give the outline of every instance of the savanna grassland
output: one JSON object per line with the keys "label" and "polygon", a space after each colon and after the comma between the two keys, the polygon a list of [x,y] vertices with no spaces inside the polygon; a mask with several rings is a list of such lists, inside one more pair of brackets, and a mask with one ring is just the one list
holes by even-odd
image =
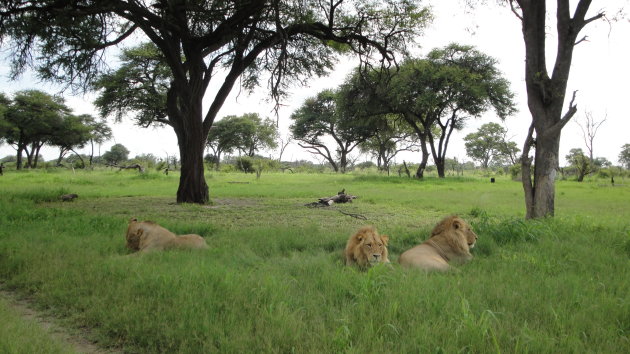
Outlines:
{"label": "savanna grassland", "polygon": [[[135,353],[275,352],[422,353],[434,352],[629,353],[630,345],[630,181],[614,187],[596,180],[582,182],[558,181],[555,219],[525,222],[521,183],[501,178],[491,185],[486,178],[467,177],[419,180],[363,174],[265,174],[257,181],[254,175],[207,173],[213,205],[179,205],[174,202],[179,176],[125,171],[35,171],[7,173],[0,178],[0,280],[2,288],[29,299],[33,305],[63,320],[70,327],[87,328],[100,347]],[[454,272],[439,275],[401,269],[396,263],[399,253],[424,240],[435,223],[448,214],[458,214],[471,223],[479,236],[474,259]],[[131,217],[153,220],[179,234],[194,233],[202,235],[211,247],[206,251],[172,251],[129,257],[123,241],[127,222]],[[364,271],[344,266],[341,253],[350,234],[365,223],[375,225],[381,233],[389,235],[392,264]],[[0,301],[0,340],[10,352],[29,352],[28,345],[47,337],[8,311],[6,303]],[[326,208],[309,208],[304,205],[343,189],[359,197],[354,203]],[[38,352],[67,352],[67,348],[56,343],[39,346]],[[63,193],[78,193],[78,201],[63,203],[57,198]],[[347,213],[365,216],[367,220],[353,218]]]}

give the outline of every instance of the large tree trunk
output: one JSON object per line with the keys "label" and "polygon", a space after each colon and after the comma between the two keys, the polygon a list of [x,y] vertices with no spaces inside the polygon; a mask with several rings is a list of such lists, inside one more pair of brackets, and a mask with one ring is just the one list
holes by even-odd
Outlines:
{"label": "large tree trunk", "polygon": [[204,128],[202,116],[202,102],[203,94],[192,89],[190,85],[179,85],[173,81],[168,93],[167,104],[169,112],[169,118],[177,136],[180,154],[180,180],[177,195],[177,203],[188,203],[205,204],[209,202],[209,189],[204,177],[204,163],[203,159],[209,128]]}
{"label": "large tree trunk", "polygon": [[[569,0],[558,0],[556,13],[558,42],[556,58],[551,77],[548,76],[546,61],[546,39],[549,32],[545,22],[547,17],[546,1],[535,1],[517,0],[521,10],[519,17],[521,21],[526,54],[525,67],[525,80],[527,89],[528,105],[532,117],[532,121],[522,158],[522,178],[525,195],[527,218],[539,218],[554,215],[555,179],[558,160],[561,131],[578,109],[574,104],[575,91],[568,110],[563,117],[562,112],[572,60],[572,56],[579,32],[587,24],[604,16],[602,12],[590,18],[585,17],[592,0],[579,0],[572,19]],[[531,162],[528,153],[535,129],[536,150],[534,164],[534,181],[530,178]]]}
{"label": "large tree trunk", "polygon": [[209,189],[204,177],[203,153],[205,140],[200,141],[200,137],[188,137],[185,142],[179,141],[180,148],[181,168],[179,187],[177,193],[177,203],[189,203],[206,204],[209,200]]}
{"label": "large tree trunk", "polygon": [[21,170],[22,169],[23,161],[23,157],[22,153],[23,151],[23,147],[19,146],[18,145],[16,156],[16,168],[17,170]]}

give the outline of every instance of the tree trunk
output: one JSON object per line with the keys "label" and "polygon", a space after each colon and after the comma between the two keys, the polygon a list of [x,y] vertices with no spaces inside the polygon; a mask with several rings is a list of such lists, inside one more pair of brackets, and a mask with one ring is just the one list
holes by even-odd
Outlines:
{"label": "tree trunk", "polygon": [[445,159],[441,158],[439,158],[435,161],[439,179],[440,178],[445,178]]}
{"label": "tree trunk", "polygon": [[177,136],[180,154],[180,180],[177,195],[177,203],[188,203],[205,204],[209,202],[209,189],[204,177],[204,163],[203,159],[209,128],[204,129],[202,114],[202,94],[192,89],[190,85],[179,85],[173,81],[168,93],[167,104],[169,112],[169,118]]}
{"label": "tree trunk", "polygon": [[422,154],[421,161],[416,172],[415,177],[419,179],[423,179],[426,166],[428,162],[429,154],[428,150],[426,146],[426,136],[422,135],[417,135],[419,136],[421,143],[420,145]]}
{"label": "tree trunk", "polygon": [[536,143],[532,204],[528,213],[531,218],[540,218],[550,216],[554,216],[555,210],[555,179],[557,172],[559,157],[560,130],[558,130],[556,135],[547,133],[542,136],[537,136]]}
{"label": "tree trunk", "polygon": [[209,200],[209,189],[205,180],[204,171],[203,156],[205,141],[202,136],[202,128],[196,131],[190,129],[185,139],[180,139],[178,133],[178,142],[180,147],[181,169],[179,187],[177,193],[177,203],[187,203],[206,204]]}
{"label": "tree trunk", "polygon": [[18,146],[17,150],[16,163],[16,170],[21,170],[22,168],[23,160],[22,162],[23,156],[22,157],[23,148],[22,146]]}

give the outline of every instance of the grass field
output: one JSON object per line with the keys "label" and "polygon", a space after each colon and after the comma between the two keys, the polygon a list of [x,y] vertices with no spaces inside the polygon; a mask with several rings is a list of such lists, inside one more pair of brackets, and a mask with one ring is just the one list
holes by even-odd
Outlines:
{"label": "grass field", "polygon": [[[72,326],[90,329],[99,345],[133,353],[270,352],[364,352],[492,352],[537,353],[584,352],[630,353],[630,186],[612,187],[596,180],[582,183],[563,181],[557,183],[555,219],[525,222],[522,185],[502,177],[491,185],[486,178],[468,177],[418,180],[371,175],[293,174],[263,174],[261,180],[246,174],[206,174],[213,203],[207,206],[175,204],[178,175],[170,174],[100,171],[36,171],[6,174],[0,178],[0,278],[3,288],[33,299],[35,305],[56,315]],[[473,252],[475,258],[456,272],[439,275],[401,269],[396,263],[399,253],[423,241],[434,224],[448,214],[458,214],[470,222],[480,238]],[[211,245],[209,251],[173,251],[128,257],[123,241],[127,222],[131,217],[153,220],[179,234],[198,233]],[[350,234],[364,224],[371,224],[390,237],[390,257],[394,264],[363,271],[343,266],[341,253]],[[359,198],[354,203],[327,208],[306,208],[306,204],[343,189]],[[20,318],[8,317],[15,326],[0,327],[0,340],[19,348],[26,340]],[[60,203],[58,195],[76,192],[80,197],[74,202]],[[367,222],[338,212],[365,215]]]}

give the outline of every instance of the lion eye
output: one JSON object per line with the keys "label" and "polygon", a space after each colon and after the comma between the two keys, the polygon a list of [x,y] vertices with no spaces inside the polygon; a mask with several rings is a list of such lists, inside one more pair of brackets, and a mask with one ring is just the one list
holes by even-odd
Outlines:
{"label": "lion eye", "polygon": [[370,244],[366,244],[367,247],[371,248],[372,245]]}

